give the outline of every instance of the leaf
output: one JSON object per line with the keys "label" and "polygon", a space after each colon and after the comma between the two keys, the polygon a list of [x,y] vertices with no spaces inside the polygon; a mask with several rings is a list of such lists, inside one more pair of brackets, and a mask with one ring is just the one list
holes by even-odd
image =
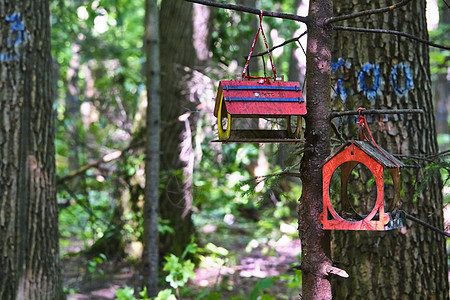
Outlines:
{"label": "leaf", "polygon": [[217,254],[223,256],[227,256],[229,252],[228,250],[222,247],[219,247],[215,245],[212,243],[208,243],[205,248],[214,254]]}
{"label": "leaf", "polygon": [[264,290],[269,288],[272,287],[275,281],[275,277],[266,277],[268,278],[264,278],[258,281],[255,286],[252,290],[249,297],[250,300],[257,300],[258,297]]}
{"label": "leaf", "polygon": [[177,300],[175,296],[173,295],[171,290],[170,289],[166,289],[161,291],[160,291],[155,299],[156,300]]}
{"label": "leaf", "polygon": [[137,300],[134,296],[134,289],[131,288],[127,286],[122,289],[118,289],[116,292],[115,297],[116,295],[116,300]]}

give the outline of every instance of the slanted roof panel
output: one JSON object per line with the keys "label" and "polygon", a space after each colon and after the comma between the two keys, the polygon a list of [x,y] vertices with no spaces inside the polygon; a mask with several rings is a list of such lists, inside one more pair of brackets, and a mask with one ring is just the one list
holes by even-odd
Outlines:
{"label": "slanted roof panel", "polygon": [[[322,166],[332,159],[334,157],[353,143],[355,145],[385,168],[397,168],[397,164],[400,168],[405,166],[403,162],[396,158],[391,154],[380,146],[376,147],[371,142],[367,141],[362,141],[355,140],[351,141],[348,141],[340,147],[325,160]],[[378,149],[380,147],[381,151]]]}
{"label": "slanted roof panel", "polygon": [[363,151],[374,159],[381,164],[384,168],[392,168],[403,167],[405,166],[403,162],[396,158],[391,154],[387,151],[378,145],[378,149],[373,143],[366,141],[353,141],[353,143],[359,147]]}

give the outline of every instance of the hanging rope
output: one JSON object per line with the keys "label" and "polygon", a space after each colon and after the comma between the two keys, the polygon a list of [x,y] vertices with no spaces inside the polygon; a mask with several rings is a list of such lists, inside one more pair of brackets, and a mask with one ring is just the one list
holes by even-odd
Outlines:
{"label": "hanging rope", "polygon": [[[358,109],[358,113],[359,115],[358,122],[360,133],[360,138],[368,141],[373,143],[373,144],[384,156],[396,166],[398,174],[399,172],[400,174],[400,168],[398,164],[393,160],[378,146],[373,137],[370,130],[365,117],[361,112],[366,109],[361,107],[359,108]],[[370,141],[367,137],[364,132],[364,127],[365,127],[370,137]]]}
{"label": "hanging rope", "polygon": [[262,26],[263,10],[260,11],[259,22],[259,27],[255,36],[255,38],[252,44],[251,49],[249,54],[242,74],[242,78],[248,78],[246,79],[252,78],[256,78],[267,79],[272,77],[254,77],[245,75],[256,43],[258,37],[260,32],[261,32],[267,51],[271,63],[273,74],[274,74],[273,79],[276,80],[277,75],[270,51],[268,45],[266,37]]}

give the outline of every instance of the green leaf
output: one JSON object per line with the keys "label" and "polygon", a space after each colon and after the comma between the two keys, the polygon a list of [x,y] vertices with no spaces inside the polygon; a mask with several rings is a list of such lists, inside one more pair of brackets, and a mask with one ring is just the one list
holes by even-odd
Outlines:
{"label": "green leaf", "polygon": [[134,296],[134,289],[133,289],[129,287],[125,287],[125,288],[117,290],[115,296],[116,296],[116,300],[137,300]]}
{"label": "green leaf", "polygon": [[161,291],[160,291],[155,299],[156,300],[177,300],[175,296],[173,295],[171,290],[170,289],[166,289]]}
{"label": "green leaf", "polygon": [[257,300],[258,296],[265,290],[273,286],[273,285],[275,281],[275,277],[266,277],[268,278],[264,278],[258,281],[255,286],[251,291],[249,299],[252,300]]}
{"label": "green leaf", "polygon": [[215,245],[212,243],[208,243],[205,248],[214,254],[220,255],[223,256],[227,256],[229,253],[230,252],[226,249],[222,247],[219,247]]}

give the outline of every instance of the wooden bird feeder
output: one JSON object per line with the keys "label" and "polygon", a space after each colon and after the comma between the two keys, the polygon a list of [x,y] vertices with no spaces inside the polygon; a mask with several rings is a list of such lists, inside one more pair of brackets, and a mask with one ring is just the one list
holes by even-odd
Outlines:
{"label": "wooden bird feeder", "polygon": [[[322,166],[323,176],[323,212],[319,217],[324,229],[357,230],[387,230],[402,227],[404,218],[400,213],[391,213],[385,212],[384,183],[383,173],[386,169],[391,176],[394,187],[394,193],[393,206],[395,207],[399,200],[399,194],[400,190],[399,181],[399,168],[405,166],[402,162],[378,146],[369,141],[348,141],[343,145],[334,153],[326,159]],[[363,164],[369,169],[375,179],[377,195],[375,205],[368,215],[359,215],[353,208],[348,200],[347,189],[350,176],[352,172],[358,164]],[[330,202],[330,184],[333,173],[340,167],[341,169],[341,192],[340,199],[341,209],[339,214]],[[348,218],[349,214],[353,217]]]}
{"label": "wooden bird feeder", "polygon": [[[217,117],[219,141],[226,142],[298,142],[301,130],[301,115],[306,115],[306,107],[299,82],[290,82],[270,80],[261,77],[258,81],[252,80],[228,81],[220,81],[215,102],[214,115]],[[286,130],[267,130],[251,129],[244,130],[232,129],[232,123],[234,118],[286,118],[287,122]],[[291,124],[291,118],[297,115],[297,120],[295,129]],[[225,129],[224,120],[227,124]]]}
{"label": "wooden bird feeder", "polygon": [[[244,68],[241,77],[244,80],[226,81],[220,81],[215,102],[214,114],[217,118],[219,141],[224,142],[299,142],[302,121],[301,116],[306,114],[306,107],[299,82],[288,82],[277,80],[278,78],[262,25],[263,11],[261,11],[259,18],[259,26]],[[273,77],[256,77],[245,75],[257,40],[260,33],[263,37],[268,56],[272,67]],[[247,130],[232,129],[232,120],[236,118],[286,118],[287,126],[286,130],[267,130],[253,129]],[[291,126],[291,119],[297,115],[296,127]],[[227,123],[225,128],[224,123]]]}

